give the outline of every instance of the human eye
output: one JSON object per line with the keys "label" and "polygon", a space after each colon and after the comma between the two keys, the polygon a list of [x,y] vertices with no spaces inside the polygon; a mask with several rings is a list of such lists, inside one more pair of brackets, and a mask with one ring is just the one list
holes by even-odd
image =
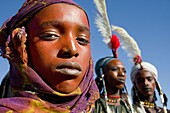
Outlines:
{"label": "human eye", "polygon": [[84,46],[88,44],[89,43],[90,43],[88,39],[85,35],[81,35],[76,38],[76,39],[80,45],[84,45]]}
{"label": "human eye", "polygon": [[111,70],[113,71],[117,71],[119,69],[116,67],[112,67]]}
{"label": "human eye", "polygon": [[149,80],[147,81],[152,81],[154,79],[151,77],[146,78]]}
{"label": "human eye", "polygon": [[40,38],[44,40],[49,40],[47,41],[58,39],[59,37],[59,35],[57,33],[53,32],[45,32],[41,34],[40,33]]}
{"label": "human eye", "polygon": [[138,78],[137,81],[138,83],[142,82],[141,83],[145,81],[141,78]]}
{"label": "human eye", "polygon": [[123,72],[126,73],[126,69],[123,69]]}

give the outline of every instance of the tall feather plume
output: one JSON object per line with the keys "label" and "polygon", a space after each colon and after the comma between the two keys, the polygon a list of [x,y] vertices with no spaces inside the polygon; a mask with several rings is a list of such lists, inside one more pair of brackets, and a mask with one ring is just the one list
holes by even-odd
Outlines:
{"label": "tall feather plume", "polygon": [[[140,63],[141,61],[141,52],[138,46],[138,45],[134,39],[130,36],[126,30],[118,26],[111,26],[112,30],[118,34],[120,39],[122,49],[125,51],[130,59],[136,60],[138,60],[133,62],[137,63]],[[134,59],[135,58],[137,59]]]}
{"label": "tall feather plume", "polygon": [[95,19],[95,25],[96,23],[98,30],[99,28],[99,32],[101,32],[101,36],[102,35],[104,39],[102,40],[109,46],[107,47],[111,48],[110,43],[109,45],[112,35],[112,34],[109,21],[107,13],[106,5],[105,0],[94,0],[94,4],[95,4],[98,11],[98,13]]}

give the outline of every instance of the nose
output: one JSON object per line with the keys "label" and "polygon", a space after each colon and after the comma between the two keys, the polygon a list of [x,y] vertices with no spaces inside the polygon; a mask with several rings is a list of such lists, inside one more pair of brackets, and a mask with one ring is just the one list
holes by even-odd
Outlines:
{"label": "nose", "polygon": [[119,69],[118,74],[118,76],[120,76],[124,77],[126,73],[121,69]]}
{"label": "nose", "polygon": [[148,86],[149,81],[145,79],[144,81],[144,85],[147,86]]}
{"label": "nose", "polygon": [[63,39],[62,47],[59,52],[58,57],[65,58],[78,57],[79,55],[77,46],[77,42],[75,38],[67,37],[69,38],[63,38]]}

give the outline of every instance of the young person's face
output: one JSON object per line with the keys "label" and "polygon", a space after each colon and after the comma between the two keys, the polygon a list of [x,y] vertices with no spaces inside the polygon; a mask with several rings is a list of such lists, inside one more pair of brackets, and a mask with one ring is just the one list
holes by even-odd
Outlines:
{"label": "young person's face", "polygon": [[56,90],[56,91],[64,93],[70,93],[76,89],[83,78],[89,65],[90,57],[91,59],[90,42],[90,36],[89,25],[87,17],[84,11],[77,7],[76,6],[62,3],[54,4],[47,7],[43,9],[32,18],[28,25],[28,49],[31,61],[30,65],[43,79],[48,84]]}
{"label": "young person's face", "polygon": [[136,85],[138,92],[139,90],[139,93],[146,97],[151,96],[155,93],[154,92],[156,85],[155,80],[152,74],[152,73],[149,72],[145,70],[140,70],[137,74],[135,80],[135,87]]}
{"label": "young person's face", "polygon": [[120,60],[115,59],[115,60],[110,61],[104,68],[105,77],[106,83],[108,86],[109,87],[113,89],[122,89],[124,87],[126,78],[126,70],[123,64]]}

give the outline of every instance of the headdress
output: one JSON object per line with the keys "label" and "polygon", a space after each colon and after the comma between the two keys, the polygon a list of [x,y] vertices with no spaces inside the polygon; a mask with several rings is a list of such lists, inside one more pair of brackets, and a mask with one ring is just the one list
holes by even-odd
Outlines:
{"label": "headdress", "polygon": [[155,66],[147,62],[141,62],[141,64],[134,64],[136,65],[132,67],[130,75],[131,75],[131,81],[134,81],[135,78],[137,73],[138,73],[141,68],[141,65],[143,70],[147,70],[147,71],[151,72],[154,77],[155,80],[159,79],[158,78],[158,74],[157,70]]}
{"label": "headdress", "polygon": [[[158,73],[156,67],[151,64],[148,62],[144,62],[142,61],[141,52],[135,40],[128,34],[126,30],[120,27],[116,26],[112,26],[112,30],[115,31],[118,35],[119,33],[122,49],[126,52],[127,52],[128,57],[134,60],[130,60],[134,62],[134,65],[131,70],[131,79],[134,84],[134,80],[136,76],[136,73],[141,69],[147,70],[147,71],[151,72],[155,79],[157,85],[157,89],[159,93],[161,101],[162,105],[163,103],[164,112],[167,113],[166,107],[167,103],[167,99],[165,94],[163,92],[161,88],[157,78],[158,78]],[[132,92],[133,94],[133,91]]]}
{"label": "headdress", "polygon": [[[114,59],[118,57],[118,55],[117,51],[120,45],[120,44],[119,40],[115,34],[113,35],[112,36],[112,31],[108,17],[107,12],[105,0],[94,0],[94,2],[96,6],[98,13],[97,12],[97,17],[95,19],[95,23],[98,29],[98,30],[101,34],[103,38],[103,40],[108,46],[112,51],[113,53],[113,57],[107,57],[99,59],[96,64],[95,70],[98,77],[95,79],[100,81],[96,83],[99,84],[102,80],[103,85],[104,89],[103,87],[104,92],[105,100],[107,100],[107,90],[106,92],[104,77],[103,71],[103,67],[109,62]],[[130,98],[128,96],[128,101],[130,105],[131,109],[132,113],[133,111],[133,110]],[[107,103],[107,101],[106,102],[107,111],[109,111]],[[102,87],[99,87],[99,91],[100,89]]]}
{"label": "headdress", "polygon": [[[80,6],[73,1],[71,0],[27,0],[23,5],[16,15],[9,19],[4,23],[2,28],[0,30],[0,47],[2,56],[9,58],[10,64],[10,84],[16,96],[17,95],[21,95],[24,99],[24,97],[28,98],[21,101],[24,103],[16,103],[19,105],[23,105],[21,106],[15,106],[15,102],[20,102],[20,98],[5,99],[1,101],[0,100],[1,107],[3,102],[7,104],[8,108],[13,108],[13,110],[24,109],[25,111],[29,109],[30,110],[29,106],[30,107],[35,107],[31,105],[41,105],[37,107],[43,106],[42,108],[38,108],[35,110],[39,109],[43,109],[47,110],[53,108],[54,111],[63,112],[69,112],[74,113],[81,112],[91,105],[94,101],[98,99],[98,90],[93,77],[93,64],[90,60],[89,62],[89,66],[82,80],[77,89],[69,94],[64,94],[56,91],[47,84],[32,68],[27,65],[27,61],[22,58],[26,58],[28,56],[24,56],[26,51],[25,46],[25,42],[27,37],[25,29],[23,26],[37,13],[42,9],[50,5],[60,3],[64,3],[73,5],[83,10]],[[14,60],[9,57],[6,52],[9,48],[8,49],[9,46],[12,51],[15,47],[19,46],[21,50],[22,49],[24,50],[20,52],[16,50],[12,52],[18,52],[17,57],[18,55],[22,62],[18,61],[18,57],[15,62]],[[16,44],[14,45],[16,46],[10,45],[12,41],[10,40],[17,41],[18,38],[22,45],[24,46],[20,47],[21,46]],[[36,101],[32,101],[32,99],[26,97],[32,97],[30,98],[36,99]],[[42,99],[40,104],[39,102],[40,98],[38,97],[44,98]],[[48,102],[43,103],[42,100],[47,100]],[[70,100],[66,100],[66,98],[68,99]],[[50,104],[53,103],[55,104]],[[25,105],[28,104],[30,105]],[[26,108],[24,107],[27,106]]]}

